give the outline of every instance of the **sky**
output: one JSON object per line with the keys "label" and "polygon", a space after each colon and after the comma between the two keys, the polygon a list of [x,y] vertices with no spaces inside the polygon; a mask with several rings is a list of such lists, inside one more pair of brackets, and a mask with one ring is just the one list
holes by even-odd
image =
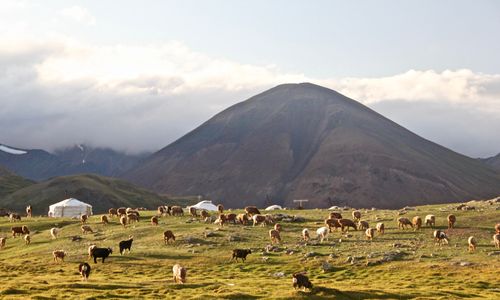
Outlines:
{"label": "sky", "polygon": [[51,150],[80,143],[126,151],[130,153],[158,150],[179,138],[225,108],[279,84],[294,82],[312,82],[334,89],[366,105],[423,137],[472,157],[487,157],[500,153],[500,38],[500,1],[177,1],[42,1],[0,0],[0,143],[22,148],[40,148]]}

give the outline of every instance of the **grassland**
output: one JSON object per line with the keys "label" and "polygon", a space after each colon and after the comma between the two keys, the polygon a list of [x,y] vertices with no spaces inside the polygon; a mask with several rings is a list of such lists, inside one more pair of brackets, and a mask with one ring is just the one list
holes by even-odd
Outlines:
{"label": "grassland", "polygon": [[[467,298],[498,299],[500,292],[499,279],[500,255],[487,255],[495,250],[492,241],[494,223],[500,222],[500,213],[496,206],[476,203],[476,211],[452,211],[457,217],[457,228],[448,231],[451,244],[447,246],[436,245],[432,239],[432,230],[428,228],[418,231],[396,229],[397,212],[388,210],[363,211],[363,218],[373,227],[378,220],[386,224],[386,234],[375,238],[372,242],[366,241],[362,232],[353,230],[350,237],[335,231],[323,245],[315,242],[306,245],[299,240],[302,228],[309,228],[312,235],[328,214],[328,210],[274,211],[306,218],[306,223],[281,223],[284,228],[282,235],[283,242],[280,246],[284,251],[266,253],[262,250],[269,244],[268,228],[236,225],[229,225],[218,231],[216,225],[190,221],[189,217],[163,217],[158,227],[151,226],[148,220],[155,212],[143,212],[139,223],[125,228],[120,227],[115,217],[109,225],[99,225],[99,216],[91,216],[90,225],[98,231],[93,234],[81,235],[79,222],[75,220],[42,218],[24,219],[19,224],[26,225],[32,230],[32,243],[27,247],[21,238],[8,238],[6,246],[0,253],[1,299],[251,299],[456,299]],[[87,261],[87,246],[93,243],[103,247],[113,246],[114,253],[105,264],[91,264],[93,270],[88,282],[82,282],[77,271],[79,262]],[[445,229],[446,217],[454,205],[419,206],[416,211],[409,211],[406,216],[436,214],[438,228]],[[295,291],[291,285],[291,273],[306,270],[315,287],[312,292]],[[170,270],[176,262],[188,268],[188,283],[183,285],[173,283]],[[229,262],[232,248],[251,248],[254,253],[250,254],[246,263]],[[118,252],[118,241],[126,239],[130,234],[135,237],[131,253],[121,256]],[[65,249],[69,254],[64,263],[53,263],[51,252],[55,249]],[[171,229],[178,237],[174,245],[165,246],[162,240],[162,231]],[[467,253],[467,237],[475,235],[480,245],[475,253]],[[0,236],[10,236],[9,229],[13,224],[3,217],[0,221]],[[60,237],[56,240],[50,239],[49,229],[54,226],[62,228]],[[375,263],[383,257],[393,253],[394,261]],[[76,235],[84,237],[81,241],[74,242],[69,238]],[[323,271],[324,262],[332,266],[331,270]],[[350,218],[351,211],[342,211],[343,216]],[[214,232],[214,237],[204,237],[207,231]],[[354,257],[354,263],[347,262],[348,257]],[[310,251],[316,254],[305,259]]]}

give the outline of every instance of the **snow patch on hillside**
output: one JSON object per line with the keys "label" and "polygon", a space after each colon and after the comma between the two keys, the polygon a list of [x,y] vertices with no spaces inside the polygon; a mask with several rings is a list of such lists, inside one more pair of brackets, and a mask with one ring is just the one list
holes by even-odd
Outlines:
{"label": "snow patch on hillside", "polygon": [[25,154],[28,152],[22,150],[14,149],[4,145],[0,145],[0,151],[2,151],[10,154],[19,155]]}

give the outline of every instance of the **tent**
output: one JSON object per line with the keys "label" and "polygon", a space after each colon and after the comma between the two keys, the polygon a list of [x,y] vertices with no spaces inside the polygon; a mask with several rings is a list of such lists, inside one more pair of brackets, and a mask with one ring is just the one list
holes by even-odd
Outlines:
{"label": "tent", "polygon": [[282,210],[283,208],[281,206],[277,205],[272,205],[264,209],[267,211],[274,210]]}
{"label": "tent", "polygon": [[215,211],[217,211],[218,210],[216,205],[213,204],[212,201],[208,200],[204,200],[190,207],[193,207],[200,210]]}
{"label": "tent", "polygon": [[84,214],[88,215],[88,216],[92,215],[92,206],[86,203],[80,201],[74,198],[70,198],[62,201],[49,206],[49,214],[48,212],[49,217],[78,217]]}

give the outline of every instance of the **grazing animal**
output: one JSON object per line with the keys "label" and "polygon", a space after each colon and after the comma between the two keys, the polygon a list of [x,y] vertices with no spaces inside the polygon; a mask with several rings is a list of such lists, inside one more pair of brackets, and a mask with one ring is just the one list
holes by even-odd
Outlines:
{"label": "grazing animal", "polygon": [[328,227],[330,232],[332,232],[332,227],[335,231],[337,228],[341,228],[341,226],[339,222],[338,223],[338,219],[334,218],[329,218],[324,221],[325,225]]}
{"label": "grazing animal", "polygon": [[31,238],[29,234],[27,234],[24,236],[25,244],[28,245],[31,243]]}
{"label": "grazing animal", "polygon": [[449,240],[445,232],[440,230],[435,230],[433,233],[434,238],[438,243],[440,245],[443,243],[449,244]]}
{"label": "grazing animal", "polygon": [[224,212],[224,206],[222,204],[218,204],[217,207],[217,209],[220,215],[221,214]]}
{"label": "grazing animal", "polygon": [[84,234],[89,233],[93,233],[93,231],[89,225],[82,225],[81,228],[82,233]]}
{"label": "grazing animal", "polygon": [[258,225],[256,224],[261,224],[263,226],[267,225],[267,220],[266,216],[257,214],[255,216],[254,214],[252,218],[253,220],[253,226]]}
{"label": "grazing animal", "polygon": [[310,238],[309,230],[306,228],[302,230],[302,236],[303,240],[307,242],[308,240],[309,242]]}
{"label": "grazing animal", "polygon": [[59,260],[63,262],[64,262],[64,258],[68,255],[67,254],[64,250],[54,250],[53,253],[53,258],[54,262],[58,262]]}
{"label": "grazing animal", "polygon": [[254,206],[247,206],[246,208],[245,206],[245,211],[247,215],[251,218],[252,218],[254,214],[255,215],[260,214],[260,211]]}
{"label": "grazing animal", "polygon": [[156,226],[158,226],[158,216],[155,216],[151,217],[151,225]]}
{"label": "grazing animal", "polygon": [[171,239],[174,243],[175,241],[175,236],[171,230],[166,230],[163,234],[165,244],[167,245]]}
{"label": "grazing animal", "polygon": [[436,227],[435,226],[435,216],[433,215],[426,215],[425,220],[425,222],[426,226],[430,226],[432,228]]}
{"label": "grazing animal", "polygon": [[237,215],[233,213],[231,213],[226,215],[226,221],[227,223],[231,223],[236,224],[236,219]]}
{"label": "grazing animal", "polygon": [[53,239],[57,239],[59,233],[59,229],[55,227],[53,229],[52,227],[50,231],[50,235],[51,235]]}
{"label": "grazing animal", "polygon": [[92,257],[92,253],[93,249],[97,247],[95,244],[93,244],[89,246],[88,249],[88,254],[89,258]]}
{"label": "grazing animal", "polygon": [[422,226],[422,221],[421,217],[417,216],[415,216],[414,218],[413,216],[412,222],[415,231],[420,229]]}
{"label": "grazing animal", "polygon": [[383,235],[385,232],[385,227],[384,223],[380,222],[376,224],[376,229],[379,235]]}
{"label": "grazing animal", "polygon": [[121,216],[124,215],[126,215],[126,212],[127,208],[123,207],[121,207],[117,209],[117,214]]}
{"label": "grazing animal", "polygon": [[21,221],[21,216],[19,214],[15,213],[10,213],[9,216],[9,220],[10,222]]}
{"label": "grazing animal", "polygon": [[30,205],[29,204],[26,208],[26,213],[28,218],[31,218],[32,216],[32,206]]}
{"label": "grazing animal", "polygon": [[365,232],[365,237],[366,235],[367,240],[373,240],[375,233],[375,229],[373,228],[367,228]]}
{"label": "grazing animal", "polygon": [[179,283],[184,284],[186,281],[187,272],[186,268],[182,266],[179,264],[175,264],[173,267],[173,279],[174,283],[181,282]]}
{"label": "grazing animal", "polygon": [[127,221],[128,223],[135,222],[139,222],[139,218],[138,214],[133,213],[129,213],[128,215],[127,213]]}
{"label": "grazing animal", "polygon": [[91,252],[91,257],[93,257],[94,261],[94,263],[97,263],[97,258],[102,258],[102,262],[103,264],[105,260],[111,253],[112,255],[112,249],[110,248],[100,248],[94,247]]}
{"label": "grazing animal", "polygon": [[106,215],[102,215],[101,218],[101,223],[105,225],[107,225],[109,223],[108,218]]}
{"label": "grazing animal", "polygon": [[249,221],[247,214],[238,214],[237,217],[238,222],[242,224],[243,225],[247,225]]}
{"label": "grazing animal", "polygon": [[114,208],[110,208],[108,211],[108,213],[109,217],[118,216],[117,210]]}
{"label": "grazing animal", "polygon": [[4,237],[0,237],[0,249],[3,249],[5,246],[6,242],[6,238]]}
{"label": "grazing animal", "polygon": [[220,214],[218,218],[215,220],[215,224],[217,224],[221,227],[223,227],[226,222],[227,218],[226,220],[226,215],[222,214]]}
{"label": "grazing animal", "polygon": [[15,237],[18,235],[20,236],[24,234],[29,234],[30,232],[27,226],[23,225],[22,227],[11,227],[11,231],[14,238]]}
{"label": "grazing animal", "polygon": [[183,211],[182,207],[178,206],[172,206],[171,209],[171,214],[174,216],[182,216],[184,215],[184,211]]}
{"label": "grazing animal", "polygon": [[357,230],[356,224],[352,220],[348,219],[339,219],[337,222],[339,223],[341,227],[341,231],[343,232],[345,227],[346,228],[348,232],[349,228],[349,227],[354,228],[352,229]]}
{"label": "grazing animal", "polygon": [[495,225],[495,231],[496,233],[500,233],[500,223],[499,223]]}
{"label": "grazing animal", "polygon": [[125,215],[121,215],[120,219],[120,223],[123,227],[127,227],[126,226],[128,222],[127,221],[127,216]]}
{"label": "grazing animal", "polygon": [[202,219],[205,219],[211,215],[205,210],[202,210],[200,214]]}
{"label": "grazing animal", "polygon": [[497,234],[493,235],[493,240],[496,248],[500,248],[500,234]]}
{"label": "grazing animal", "polygon": [[85,224],[87,222],[88,218],[89,217],[85,214],[84,214],[80,216],[80,220],[82,224]]}
{"label": "grazing animal", "polygon": [[301,288],[305,289],[304,290],[308,289],[311,291],[313,287],[312,283],[310,282],[309,278],[302,273],[294,273],[292,276],[292,281],[294,289]]}
{"label": "grazing animal", "polygon": [[398,225],[398,229],[403,229],[403,230],[408,226],[412,227],[413,229],[413,225],[412,222],[407,218],[401,217],[397,219]]}
{"label": "grazing animal", "polygon": [[91,270],[91,266],[87,263],[80,263],[79,266],[79,273],[81,274],[82,278],[82,280],[87,281],[90,275]]}
{"label": "grazing animal", "polygon": [[165,211],[165,207],[163,206],[158,206],[157,210],[158,214],[160,217],[164,215],[166,210]]}
{"label": "grazing animal", "polygon": [[354,220],[359,221],[361,218],[361,212],[356,210],[357,211],[353,211],[352,214],[352,216]]}
{"label": "grazing animal", "polygon": [[328,227],[320,227],[316,232],[317,234],[318,239],[319,237],[321,244],[325,238],[328,240],[327,235],[328,237],[329,229]]}
{"label": "grazing animal", "polygon": [[128,252],[130,253],[133,240],[133,238],[131,235],[130,238],[128,240],[120,241],[119,244],[119,250],[121,255],[123,255],[124,251],[126,250],[130,251]]}
{"label": "grazing animal", "polygon": [[238,260],[238,258],[242,260],[244,262],[246,259],[247,255],[252,253],[250,249],[234,249],[232,252],[232,256],[231,260]]}
{"label": "grazing animal", "polygon": [[280,232],[282,231],[282,227],[281,224],[276,223],[274,226],[274,229]]}
{"label": "grazing animal", "polygon": [[279,233],[279,231],[275,229],[271,229],[270,231],[269,229],[269,236],[271,240],[271,244],[276,243],[281,243],[280,231]]}
{"label": "grazing animal", "polygon": [[456,216],[452,214],[451,214],[447,216],[448,224],[448,228],[450,229],[454,228],[454,227],[456,220]]}
{"label": "grazing animal", "polygon": [[342,215],[340,213],[336,212],[330,212],[329,217],[331,219],[342,219]]}
{"label": "grazing animal", "polygon": [[468,239],[468,250],[469,252],[473,252],[475,251],[477,246],[477,242],[474,236],[470,236]]}
{"label": "grazing animal", "polygon": [[198,217],[197,211],[195,207],[190,207],[189,210],[191,216],[194,217]]}
{"label": "grazing animal", "polygon": [[358,230],[365,230],[369,228],[369,223],[366,221],[359,221],[358,224]]}
{"label": "grazing animal", "polygon": [[166,211],[165,212],[166,215],[172,216],[172,206],[165,206]]}

